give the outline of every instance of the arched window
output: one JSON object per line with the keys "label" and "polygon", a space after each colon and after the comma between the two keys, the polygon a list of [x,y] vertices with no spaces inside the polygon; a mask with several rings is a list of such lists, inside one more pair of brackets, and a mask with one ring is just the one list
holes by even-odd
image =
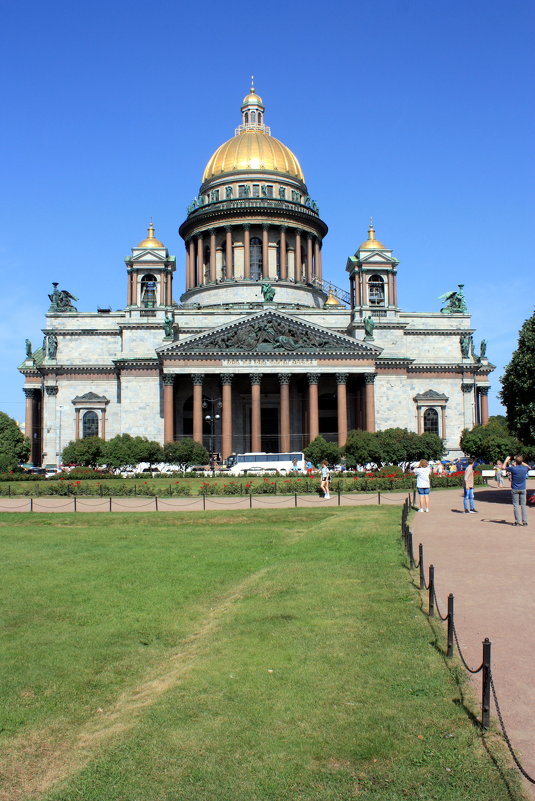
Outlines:
{"label": "arched window", "polygon": [[255,124],[256,122],[256,113],[255,111],[251,111],[251,124]]}
{"label": "arched window", "polygon": [[87,411],[83,416],[82,424],[83,422],[82,437],[84,438],[89,437],[98,436],[98,417],[96,412],[92,411]]}
{"label": "arched window", "polygon": [[247,112],[245,112],[244,117],[244,123],[247,125],[249,122],[249,113]]}
{"label": "arched window", "polygon": [[425,410],[423,418],[424,424],[424,433],[439,434],[439,423],[438,412],[433,408],[429,408]]}
{"label": "arched window", "polygon": [[259,125],[262,124],[262,114],[260,111],[258,114],[258,121]]}
{"label": "arched window", "polygon": [[256,281],[260,280],[262,276],[262,268],[263,264],[262,257],[262,243],[260,239],[254,236],[250,241],[250,266],[251,278]]}
{"label": "arched window", "polygon": [[142,277],[141,284],[141,305],[146,308],[153,308],[156,304],[156,292],[157,284],[155,276],[151,274],[147,274]]}
{"label": "arched window", "polygon": [[368,281],[368,297],[370,306],[385,306],[385,299],[384,280],[379,274],[373,274]]}

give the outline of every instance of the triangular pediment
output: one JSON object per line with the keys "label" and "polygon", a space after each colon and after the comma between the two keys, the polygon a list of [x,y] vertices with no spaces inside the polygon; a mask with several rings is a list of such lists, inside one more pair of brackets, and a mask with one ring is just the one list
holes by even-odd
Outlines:
{"label": "triangular pediment", "polygon": [[165,250],[162,251],[147,249],[137,251],[137,248],[136,251],[132,256],[130,260],[135,263],[140,262],[163,262],[167,261]]}
{"label": "triangular pediment", "polygon": [[376,264],[384,263],[387,264],[397,264],[398,260],[382,251],[371,251],[366,253],[360,252],[360,262],[363,264],[371,263]]}
{"label": "triangular pediment", "polygon": [[382,349],[368,342],[356,340],[346,335],[324,328],[277,311],[267,310],[240,319],[232,323],[218,327],[202,334],[194,335],[181,342],[171,343],[156,349],[160,357],[189,357],[193,355],[230,356],[254,355],[269,358],[296,354],[327,358],[334,356],[343,356],[368,359],[377,357]]}
{"label": "triangular pediment", "polygon": [[107,398],[99,395],[91,391],[81,396],[77,396],[73,399],[72,403],[79,402],[104,402],[108,403],[109,402]]}

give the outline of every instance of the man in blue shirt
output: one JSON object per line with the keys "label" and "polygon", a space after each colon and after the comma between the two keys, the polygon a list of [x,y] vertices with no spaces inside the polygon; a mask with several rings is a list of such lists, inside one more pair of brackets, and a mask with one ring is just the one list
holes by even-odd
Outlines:
{"label": "man in blue shirt", "polygon": [[[514,510],[515,522],[512,524],[516,526],[520,525],[527,526],[526,487],[526,481],[529,470],[529,465],[525,464],[521,455],[514,456],[514,464],[510,465],[511,456],[507,457],[503,466],[506,472],[510,474],[512,499]],[[520,507],[522,512],[522,524],[520,521]]]}

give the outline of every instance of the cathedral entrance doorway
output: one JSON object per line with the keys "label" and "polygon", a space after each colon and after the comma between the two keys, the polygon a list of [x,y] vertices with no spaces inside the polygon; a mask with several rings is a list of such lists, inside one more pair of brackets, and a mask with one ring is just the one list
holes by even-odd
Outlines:
{"label": "cathedral entrance doorway", "polygon": [[279,408],[269,407],[263,407],[261,411],[262,451],[267,452],[276,453],[280,451],[279,444]]}

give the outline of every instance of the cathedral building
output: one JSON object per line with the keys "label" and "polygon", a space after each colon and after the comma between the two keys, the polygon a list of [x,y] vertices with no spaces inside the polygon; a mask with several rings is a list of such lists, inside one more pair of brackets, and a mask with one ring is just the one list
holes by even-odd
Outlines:
{"label": "cathedral building", "polygon": [[205,167],[199,192],[179,230],[186,249],[178,270],[175,258],[157,237],[151,220],[147,233],[125,261],[125,309],[78,312],[73,296],[53,285],[41,349],[27,348],[27,357],[19,369],[25,377],[26,431],[32,438],[32,463],[57,464],[63,447],[71,440],[96,435],[106,439],[125,432],[164,442],[191,437],[225,459],[233,453],[299,451],[319,434],[344,446],[349,429],[378,430],[393,427],[440,434],[450,457],[458,456],[461,431],[488,420],[488,374],[494,369],[486,358],[484,341],[479,355],[474,355],[473,331],[461,288],[447,295],[442,312],[406,313],[397,303],[397,258],[377,237],[371,222],[365,239],[347,261],[348,288],[338,289],[323,278],[322,249],[328,230],[308,189],[298,158],[270,132],[262,98],[251,88],[241,107],[241,121],[232,137],[217,149]]}

